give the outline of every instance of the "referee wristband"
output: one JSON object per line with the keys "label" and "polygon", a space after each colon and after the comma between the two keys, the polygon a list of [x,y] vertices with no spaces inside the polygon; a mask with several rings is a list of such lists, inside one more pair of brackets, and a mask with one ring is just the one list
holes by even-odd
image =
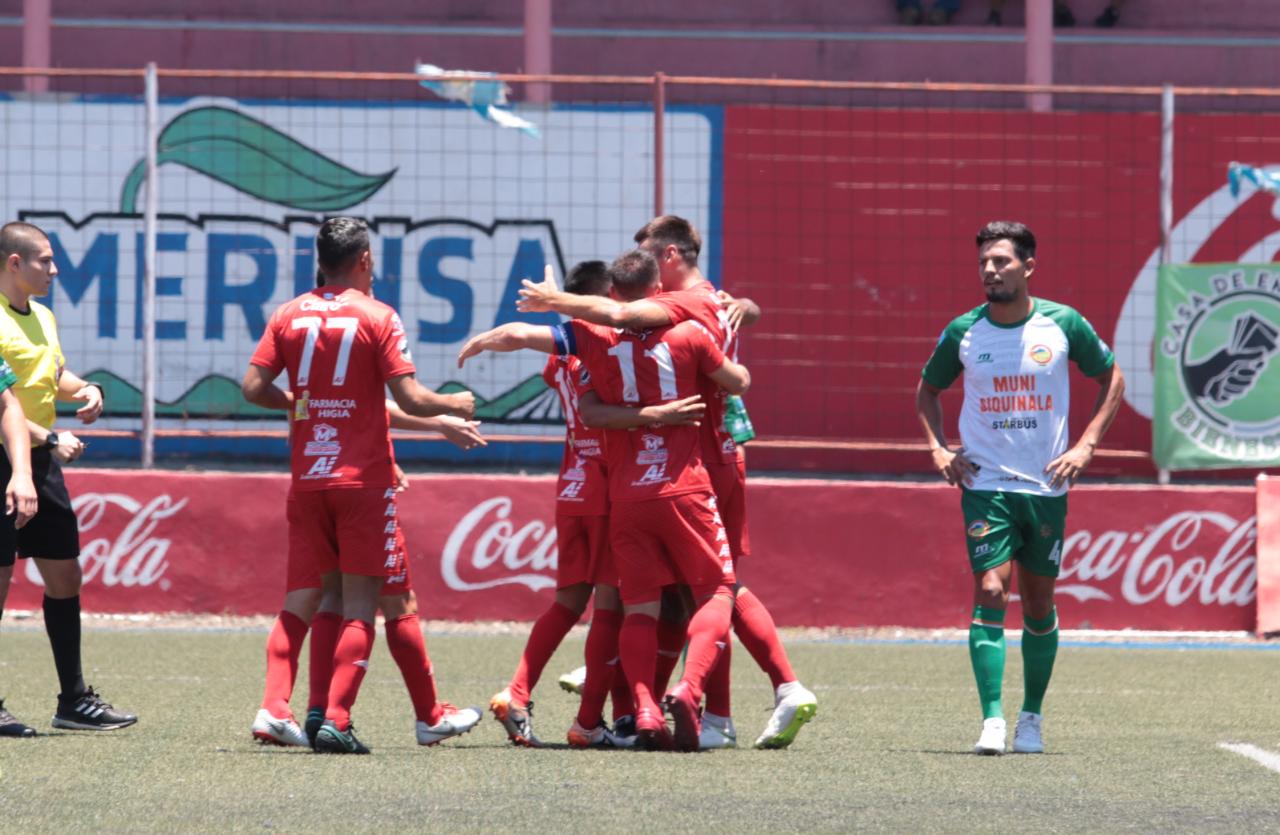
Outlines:
{"label": "referee wristband", "polygon": [[95,388],[99,391],[100,397],[104,412],[105,410],[105,390],[102,385],[94,382],[88,382],[86,386]]}

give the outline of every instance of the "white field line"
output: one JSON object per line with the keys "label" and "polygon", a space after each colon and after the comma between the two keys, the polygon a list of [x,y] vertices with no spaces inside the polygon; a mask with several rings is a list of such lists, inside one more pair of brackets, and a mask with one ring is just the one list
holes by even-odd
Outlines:
{"label": "white field line", "polygon": [[1280,773],[1280,755],[1247,743],[1235,743],[1221,742],[1218,747],[1248,758],[1273,771]]}

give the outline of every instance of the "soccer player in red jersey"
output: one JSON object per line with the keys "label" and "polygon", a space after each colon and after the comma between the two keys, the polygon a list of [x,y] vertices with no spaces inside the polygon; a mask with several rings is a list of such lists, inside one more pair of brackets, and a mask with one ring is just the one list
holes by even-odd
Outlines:
{"label": "soccer player in red jersey", "polygon": [[[321,575],[341,572],[343,611],[324,723],[315,737],[315,750],[336,753],[368,753],[351,728],[350,712],[365,673],[374,635],[374,617],[385,580],[403,571],[403,552],[398,543],[393,457],[384,392],[389,387],[397,404],[409,415],[429,417],[450,412],[469,417],[475,406],[470,392],[439,396],[417,382],[405,332],[394,310],[371,297],[373,263],[367,226],[359,220],[339,217],[326,220],[317,234],[318,259],[327,283],[279,307],[269,320],[241,387],[248,401],[269,408],[292,409],[294,439],[291,452],[293,482],[287,504],[291,560],[290,587],[277,627],[287,639],[289,656],[295,659],[308,624],[289,610],[295,591],[309,598],[314,589],[296,585],[317,570]],[[287,369],[291,390],[287,395],[272,382]],[[314,564],[292,556],[305,553]]]}
{"label": "soccer player in red jersey", "polygon": [[[584,422],[607,427],[605,450],[609,477],[611,544],[621,583],[624,619],[620,642],[621,660],[635,700],[637,736],[644,747],[663,747],[670,742],[654,690],[658,619],[662,588],[680,583],[689,586],[698,607],[688,627],[689,649],[683,676],[664,701],[676,720],[676,743],[683,751],[699,748],[699,705],[706,679],[726,642],[732,606],[733,562],[702,457],[698,428],[688,425],[651,424],[639,429],[615,429],[610,413],[596,408],[610,406],[652,407],[698,396],[701,377],[709,377],[731,392],[742,393],[749,384],[748,370],[726,358],[706,329],[694,321],[647,331],[626,331],[573,321],[549,330],[516,323],[474,338],[460,352],[460,361],[484,350],[513,350],[523,347],[581,357],[591,376],[592,391],[582,395],[581,406]],[[658,264],[650,254],[637,250],[620,257],[610,268],[613,296],[630,300],[658,293]],[[629,409],[618,421],[634,421]]]}
{"label": "soccer player in red jersey", "polygon": [[[737,325],[750,325],[760,317],[759,308],[752,302],[718,293],[697,267],[702,238],[686,219],[669,215],[653,219],[636,233],[634,240],[660,262],[662,294],[629,302],[573,296],[559,292],[554,283],[525,281],[518,307],[524,311],[552,311],[597,324],[625,328],[656,328],[690,319],[703,325],[716,338],[720,348],[730,357],[737,357]],[[755,744],[762,748],[785,748],[816,712],[816,697],[796,679],[770,613],[749,588],[737,586],[732,624],[737,635],[775,687],[775,710]],[[702,389],[709,410],[703,425],[703,455],[728,533],[735,562],[750,553],[745,504],[745,460],[740,449],[724,426],[724,394],[713,385]],[[707,748],[736,746],[736,735],[730,715],[728,652],[723,667],[719,668],[708,687],[703,740]],[[679,630],[664,629],[661,651],[668,664],[674,665],[682,638]]]}

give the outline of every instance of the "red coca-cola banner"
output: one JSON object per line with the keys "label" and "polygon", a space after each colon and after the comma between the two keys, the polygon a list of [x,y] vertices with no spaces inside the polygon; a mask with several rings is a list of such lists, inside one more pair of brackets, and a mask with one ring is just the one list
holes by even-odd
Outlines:
{"label": "red coca-cola banner", "polygon": [[[957,492],[946,485],[761,479],[749,485],[754,553],[740,563],[739,575],[764,599],[781,625],[950,627],[967,623],[972,599]],[[283,509],[288,480],[281,475],[154,473],[78,469],[67,474],[81,526],[86,610],[269,613],[278,609],[283,591],[286,537]],[[1251,488],[1096,487],[1073,491],[1058,597],[1062,622],[1066,627],[1245,630],[1255,626],[1256,582],[1254,494]],[[529,620],[539,615],[552,599],[556,559],[552,478],[513,476],[417,476],[400,504],[420,606],[427,618]],[[8,608],[38,608],[41,594],[34,566],[23,560],[15,572]]]}

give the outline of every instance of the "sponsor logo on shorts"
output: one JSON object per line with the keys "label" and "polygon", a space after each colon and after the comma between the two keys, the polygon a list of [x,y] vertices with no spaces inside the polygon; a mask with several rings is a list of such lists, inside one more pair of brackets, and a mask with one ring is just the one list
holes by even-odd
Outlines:
{"label": "sponsor logo on shorts", "polygon": [[323,456],[335,456],[341,453],[341,445],[336,439],[338,435],[338,429],[328,424],[320,423],[313,427],[313,440],[307,442],[304,448],[303,454],[308,457]]}
{"label": "sponsor logo on shorts", "polygon": [[975,520],[968,525],[967,530],[968,536],[975,539],[981,539],[988,535],[991,529],[990,523],[986,520]]}
{"label": "sponsor logo on shorts", "polygon": [[1053,352],[1047,345],[1039,344],[1031,348],[1028,355],[1033,361],[1042,366],[1046,365],[1053,359]]}
{"label": "sponsor logo on shorts", "polygon": [[991,550],[991,543],[983,543],[978,545],[974,549],[973,554],[975,557],[987,555]]}

